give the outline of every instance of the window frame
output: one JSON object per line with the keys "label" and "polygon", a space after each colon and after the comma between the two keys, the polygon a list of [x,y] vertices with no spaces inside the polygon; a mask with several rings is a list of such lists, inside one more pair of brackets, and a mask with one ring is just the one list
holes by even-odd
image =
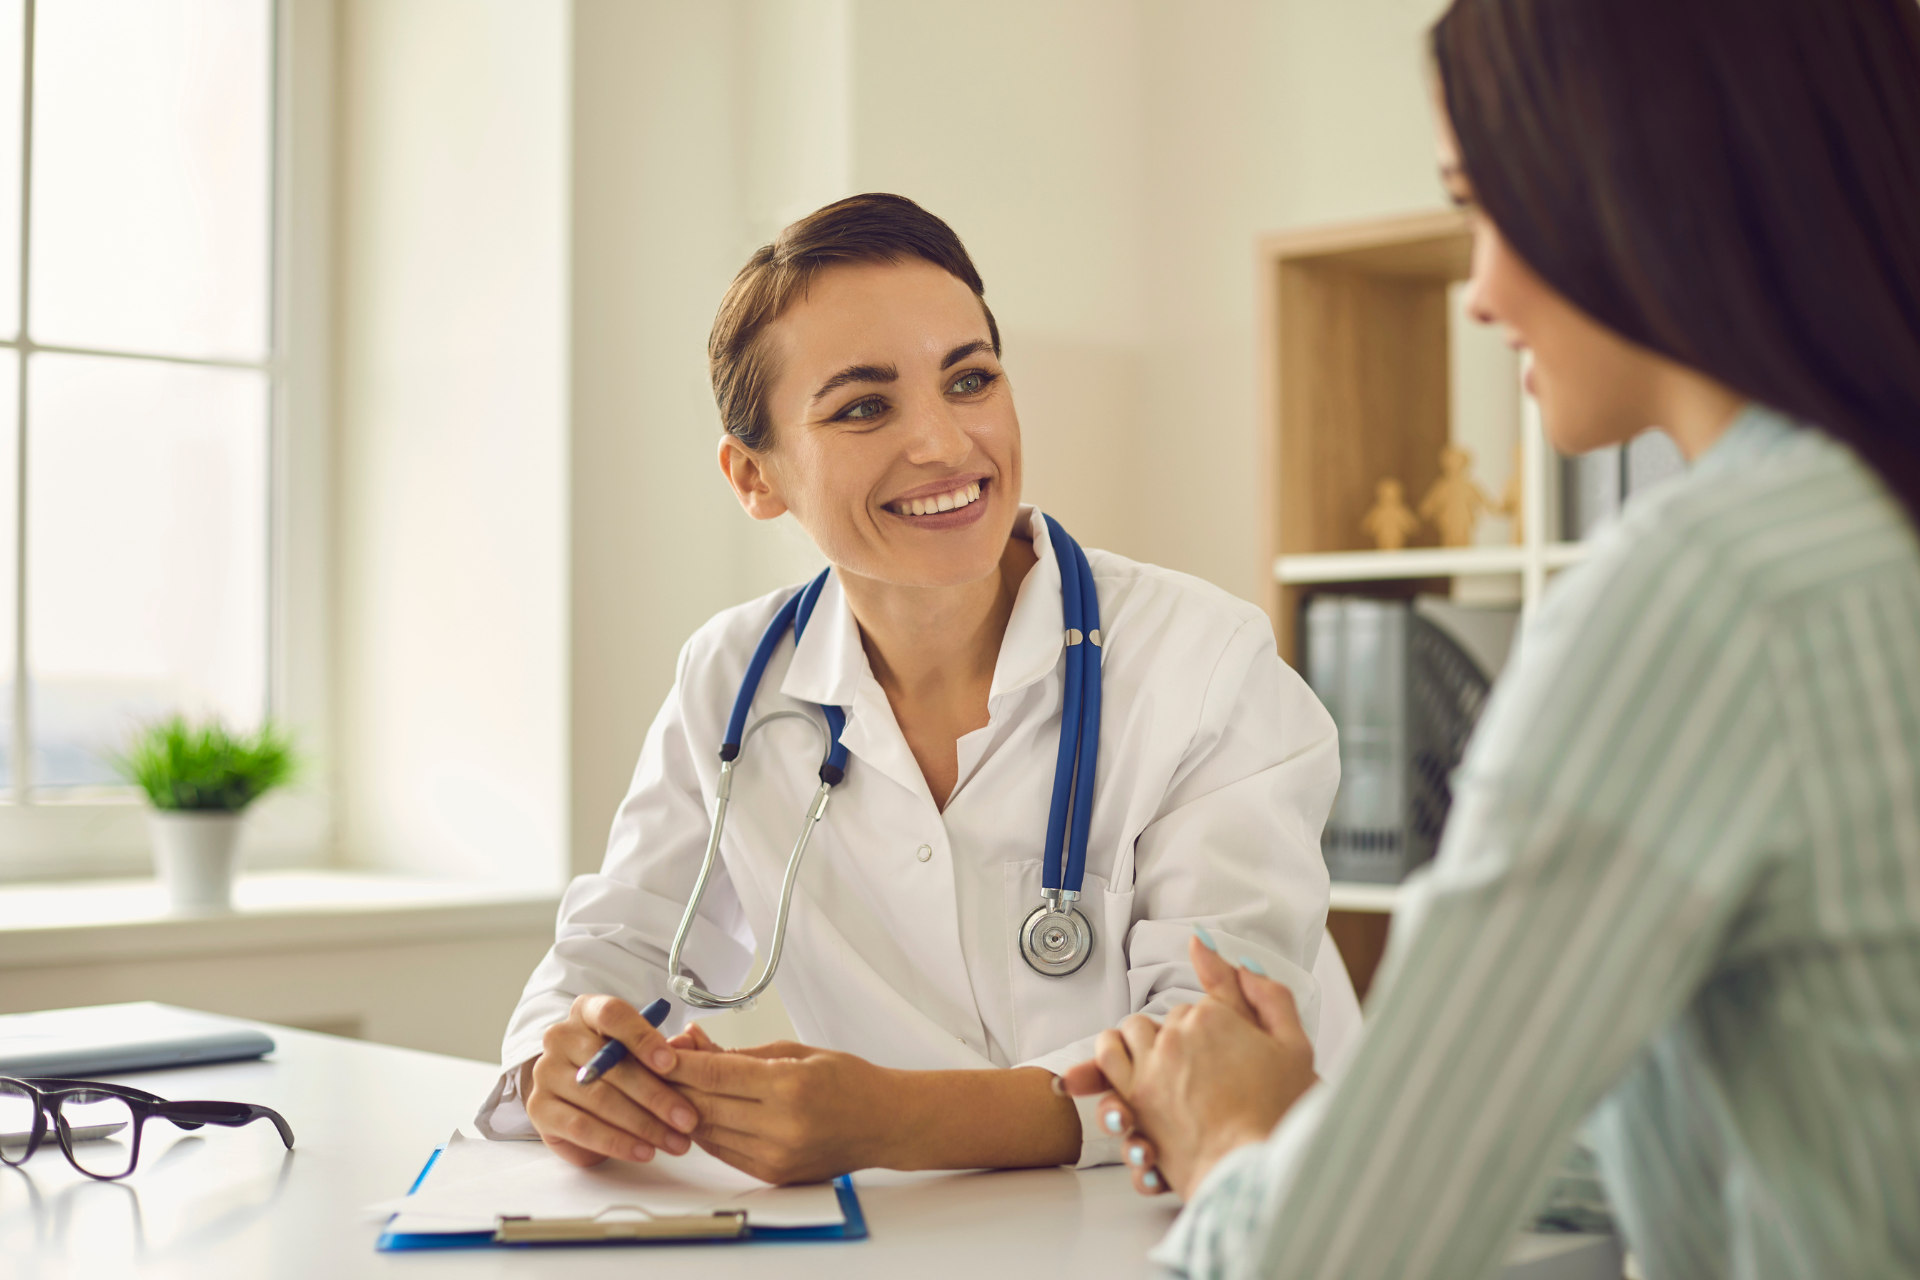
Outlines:
{"label": "window frame", "polygon": [[[25,362],[37,351],[129,357],[192,365],[257,369],[268,375],[267,713],[294,730],[308,768],[301,785],[252,807],[243,844],[249,866],[312,867],[329,863],[333,820],[329,779],[329,601],[331,220],[334,0],[271,0],[270,341],[266,358],[259,362],[155,356],[148,353],[35,344],[25,323],[31,229],[33,0],[24,0],[23,113],[20,332],[0,345],[22,361],[18,457],[25,462]],[[132,787],[75,788],[35,793],[15,781],[0,793],[0,882],[151,874],[152,863],[141,795]],[[31,761],[26,692],[26,615],[16,607],[15,704],[1,710],[17,761]],[[25,504],[17,513],[17,602],[24,605]]]}

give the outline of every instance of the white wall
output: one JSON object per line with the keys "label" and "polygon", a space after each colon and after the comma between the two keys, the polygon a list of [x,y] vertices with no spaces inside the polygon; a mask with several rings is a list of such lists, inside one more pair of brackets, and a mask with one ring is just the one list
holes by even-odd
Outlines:
{"label": "white wall", "polygon": [[853,190],[890,189],[918,199],[957,227],[985,275],[1026,430],[1029,498],[1058,513],[1082,540],[1200,574],[1252,599],[1261,595],[1252,248],[1262,231],[1437,205],[1420,34],[1442,0],[982,0],[965,7],[915,0],[339,0],[334,677],[343,856],[358,863],[515,879],[598,865],[609,822],[686,635],[713,611],[811,572],[818,558],[789,522],[758,526],[739,512],[715,471],[716,422],[705,374],[704,339],[721,292],[748,252],[792,218]]}
{"label": "white wall", "polygon": [[1147,364],[1146,431],[1135,463],[1153,488],[1145,507],[1153,558],[1257,600],[1264,591],[1264,541],[1259,519],[1259,477],[1249,464],[1257,440],[1254,243],[1261,233],[1362,217],[1439,207],[1421,36],[1444,0],[1202,0],[1150,7],[1152,58],[1148,71],[1148,293],[1154,325]]}
{"label": "white wall", "polygon": [[347,0],[339,7],[337,181],[336,671],[341,850],[348,863],[536,882],[558,878],[567,838],[567,129],[568,6],[560,0]]}
{"label": "white wall", "polygon": [[789,522],[757,528],[735,508],[712,464],[718,430],[704,371],[704,338],[722,290],[748,252],[789,220],[853,190],[893,190],[917,199],[953,224],[976,257],[1002,330],[1027,444],[1027,497],[1056,512],[1082,540],[1202,575],[1252,599],[1261,594],[1255,406],[1253,241],[1262,231],[1437,205],[1420,36],[1440,0],[1047,0],[979,0],[961,12],[934,0],[575,0],[573,76],[572,849],[576,868],[592,866],[684,636],[715,609],[808,574],[818,561]]}
{"label": "white wall", "polygon": [[856,188],[898,191],[917,200],[954,225],[976,260],[1003,333],[1006,362],[1023,426],[1027,499],[1055,513],[1079,540],[1141,558],[1154,553],[1141,516],[1147,478],[1137,466],[1140,434],[1147,420],[1141,385],[1149,339],[1147,204],[1150,158],[1142,143],[1149,126],[1144,80],[1150,60],[1148,17],[1154,6],[1134,0],[988,0],[968,6],[962,23],[948,5],[867,0],[856,9],[853,172]]}

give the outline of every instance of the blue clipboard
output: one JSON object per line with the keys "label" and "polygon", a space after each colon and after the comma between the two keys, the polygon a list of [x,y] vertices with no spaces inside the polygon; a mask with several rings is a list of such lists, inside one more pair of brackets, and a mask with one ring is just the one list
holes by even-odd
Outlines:
{"label": "blue clipboard", "polygon": [[[484,1248],[538,1248],[625,1247],[666,1245],[764,1243],[867,1239],[869,1234],[857,1195],[849,1175],[841,1175],[833,1183],[844,1220],[841,1224],[799,1227],[753,1227],[750,1220],[744,1234],[724,1239],[665,1238],[637,1240],[576,1241],[533,1244],[497,1244],[492,1232],[399,1234],[386,1230],[376,1240],[376,1251],[391,1252]],[[409,1196],[418,1190],[444,1148],[436,1148],[410,1187]]]}

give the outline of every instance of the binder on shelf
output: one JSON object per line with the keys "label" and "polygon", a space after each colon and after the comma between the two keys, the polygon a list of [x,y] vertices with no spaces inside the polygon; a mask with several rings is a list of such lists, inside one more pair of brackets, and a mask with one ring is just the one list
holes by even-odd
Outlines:
{"label": "binder on shelf", "polygon": [[1684,470],[1686,463],[1676,444],[1663,432],[1654,428],[1640,434],[1623,446],[1617,445],[1562,459],[1562,537],[1568,541],[1584,541],[1617,516],[1625,502],[1634,495]]}
{"label": "binder on shelf", "polygon": [[1432,596],[1413,601],[1325,594],[1309,597],[1303,609],[1302,636],[1306,679],[1336,721],[1342,779],[1321,842],[1334,881],[1395,884],[1434,855],[1451,802],[1451,778],[1512,640],[1518,611],[1503,607],[1463,606]]}

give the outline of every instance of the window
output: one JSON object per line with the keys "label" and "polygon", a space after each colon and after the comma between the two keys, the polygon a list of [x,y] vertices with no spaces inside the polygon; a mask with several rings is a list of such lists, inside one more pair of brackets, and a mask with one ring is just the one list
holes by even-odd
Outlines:
{"label": "window", "polygon": [[72,799],[116,780],[109,761],[136,723],[168,712],[217,713],[235,726],[254,726],[268,712],[273,414],[283,370],[274,347],[275,24],[273,0],[0,0],[0,673],[6,681],[0,704],[0,789],[16,804]]}

